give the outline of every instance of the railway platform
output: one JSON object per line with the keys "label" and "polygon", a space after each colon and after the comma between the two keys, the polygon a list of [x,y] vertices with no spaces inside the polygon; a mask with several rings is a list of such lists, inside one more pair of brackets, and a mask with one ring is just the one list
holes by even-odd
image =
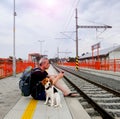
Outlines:
{"label": "railway platform", "polygon": [[[59,91],[61,96],[61,98],[62,108],[58,107],[58,108],[51,107],[46,105],[44,105],[44,101],[41,101],[33,100],[31,96],[27,97],[25,97],[21,96],[20,91],[18,86],[19,78],[21,74],[19,74],[15,77],[10,77],[0,80],[0,109],[1,107],[0,114],[0,119],[42,119],[40,118],[45,119],[90,119],[90,117],[78,101],[78,99],[76,98],[64,97],[61,91]],[[53,68],[51,65],[47,73],[54,74],[58,73],[53,69]],[[61,78],[61,81],[62,85],[66,85],[63,81]]]}

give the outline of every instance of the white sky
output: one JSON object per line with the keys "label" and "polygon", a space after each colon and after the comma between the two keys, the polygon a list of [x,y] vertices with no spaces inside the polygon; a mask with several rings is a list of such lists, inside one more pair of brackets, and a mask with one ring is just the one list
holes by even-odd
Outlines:
{"label": "white sky", "polygon": [[[16,39],[15,37],[16,45],[16,57],[18,58],[27,59],[29,53],[33,53],[35,52],[39,53],[42,48],[42,54],[47,54],[49,58],[56,57],[57,55],[57,48],[59,47],[59,52],[72,52],[67,54],[63,53],[58,54],[61,57],[75,57],[76,53],[75,40],[75,8],[78,7],[78,25],[108,25],[112,26],[112,29],[106,29],[104,32],[104,29],[98,29],[96,33],[96,29],[79,29],[79,57],[82,53],[91,52],[91,45],[95,44],[99,42],[101,43],[101,49],[107,48],[109,47],[113,47],[120,44],[120,0],[16,0],[16,14],[17,12],[16,21],[16,33],[15,31]],[[0,26],[1,28],[0,33],[0,57],[5,58],[13,55],[13,0],[1,0],[0,7]],[[41,48],[39,40],[45,42],[42,42],[42,46]],[[97,38],[96,40],[96,36],[100,36]]]}

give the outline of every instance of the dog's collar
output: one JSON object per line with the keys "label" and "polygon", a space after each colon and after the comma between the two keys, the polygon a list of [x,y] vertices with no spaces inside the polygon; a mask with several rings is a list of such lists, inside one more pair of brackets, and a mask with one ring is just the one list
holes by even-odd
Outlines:
{"label": "dog's collar", "polygon": [[50,85],[49,87],[45,88],[47,90],[53,86]]}

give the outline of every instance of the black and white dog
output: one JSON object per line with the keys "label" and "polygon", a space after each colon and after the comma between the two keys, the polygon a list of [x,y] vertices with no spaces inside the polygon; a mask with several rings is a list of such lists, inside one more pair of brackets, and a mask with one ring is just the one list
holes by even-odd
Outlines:
{"label": "black and white dog", "polygon": [[52,82],[53,81],[48,78],[45,78],[42,82],[43,86],[44,84],[46,95],[46,100],[44,104],[46,104],[50,103],[50,106],[61,107],[62,107],[61,103],[60,96],[57,90],[54,86]]}

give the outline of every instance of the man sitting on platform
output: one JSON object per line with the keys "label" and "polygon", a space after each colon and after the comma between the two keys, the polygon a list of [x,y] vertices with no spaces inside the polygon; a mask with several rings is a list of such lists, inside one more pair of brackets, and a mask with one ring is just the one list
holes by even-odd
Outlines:
{"label": "man sitting on platform", "polygon": [[40,59],[38,68],[39,70],[33,73],[32,72],[31,79],[31,87],[30,85],[31,89],[31,95],[34,99],[39,100],[45,100],[46,98],[44,86],[40,83],[44,78],[48,77],[52,80],[55,87],[61,90],[64,96],[75,97],[79,95],[75,93],[72,93],[66,85],[62,85],[62,83],[60,81],[61,78],[63,78],[64,74],[65,73],[61,72],[57,75],[48,75],[48,73],[46,71],[50,66],[48,58],[44,58],[44,57]]}

